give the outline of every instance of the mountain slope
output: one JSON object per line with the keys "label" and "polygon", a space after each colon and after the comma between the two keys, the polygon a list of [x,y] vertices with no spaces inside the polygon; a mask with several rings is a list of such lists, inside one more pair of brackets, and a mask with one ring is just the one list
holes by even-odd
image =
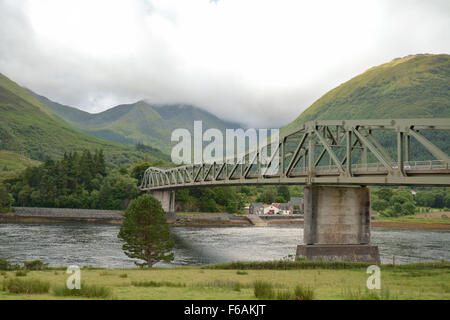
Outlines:
{"label": "mountain slope", "polygon": [[172,131],[178,128],[186,128],[192,132],[194,121],[201,120],[203,123],[203,130],[211,128],[216,128],[222,131],[228,128],[239,128],[239,124],[224,121],[209,113],[193,106],[176,104],[177,105],[151,105],[142,100],[133,104],[120,105],[97,114],[91,114],[72,107],[62,105],[31,92],[32,94],[55,113],[65,120],[84,132],[94,135],[101,138],[120,143],[133,145],[140,142],[157,147],[167,153],[170,153],[171,145],[170,139]]}
{"label": "mountain slope", "polygon": [[98,138],[81,132],[55,115],[52,111],[34,97],[27,91],[0,73],[0,150],[6,150],[13,151],[35,160],[44,160],[48,158],[59,158],[66,152],[73,151],[104,149],[108,163],[119,165],[133,162],[140,159],[156,160],[167,157],[158,150],[154,150],[153,154],[140,152],[132,148]]}
{"label": "mountain slope", "polygon": [[320,98],[283,130],[288,130],[307,121],[316,120],[370,119],[383,118],[422,118],[437,117],[446,118],[450,117],[450,55],[430,55],[415,55],[397,59],[390,62],[373,68],[330,91]]}

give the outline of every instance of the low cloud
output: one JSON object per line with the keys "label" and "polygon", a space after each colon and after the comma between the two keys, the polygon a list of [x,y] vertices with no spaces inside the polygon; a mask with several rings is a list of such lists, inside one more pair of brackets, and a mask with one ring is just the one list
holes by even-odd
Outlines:
{"label": "low cloud", "polygon": [[450,48],[448,37],[450,4],[446,1],[391,0],[371,1],[346,0],[342,1],[224,0],[217,1],[199,0],[184,1],[180,0],[151,1],[139,0],[41,0],[37,1],[15,0],[0,0],[0,71],[20,84],[61,103],[75,106],[90,112],[99,112],[117,104],[132,102],[143,99],[155,103],[183,103],[192,104],[209,111],[224,119],[255,127],[275,127],[284,125],[291,121],[325,92],[371,67],[405,55],[419,53],[448,53]]}

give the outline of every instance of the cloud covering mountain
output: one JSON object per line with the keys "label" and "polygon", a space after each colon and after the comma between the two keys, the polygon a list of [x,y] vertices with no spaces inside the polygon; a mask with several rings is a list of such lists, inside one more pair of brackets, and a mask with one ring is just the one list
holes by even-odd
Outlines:
{"label": "cloud covering mountain", "polygon": [[413,53],[450,53],[450,42],[448,37],[450,4],[447,0],[420,1],[416,0],[345,1],[225,0],[216,1],[200,0],[167,0],[163,1],[143,0],[42,0],[38,1],[16,0],[0,0],[0,71],[25,86],[61,103],[76,106],[90,112],[100,112],[114,105],[133,102],[143,99],[155,104],[193,104],[227,120],[258,127],[277,127],[290,122],[325,92],[374,65]]}

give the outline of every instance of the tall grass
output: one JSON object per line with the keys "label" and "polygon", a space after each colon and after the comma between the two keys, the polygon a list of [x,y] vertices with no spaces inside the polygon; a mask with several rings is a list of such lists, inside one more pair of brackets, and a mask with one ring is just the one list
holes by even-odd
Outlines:
{"label": "tall grass", "polygon": [[338,261],[322,261],[300,260],[277,260],[275,261],[240,261],[228,263],[222,263],[204,266],[201,268],[208,269],[223,269],[246,270],[273,270],[318,269],[357,269],[366,268],[372,264],[364,262]]}
{"label": "tall grass", "polygon": [[286,289],[288,290],[277,290],[276,295],[276,300],[294,300],[294,296],[292,292],[293,291]]}
{"label": "tall grass", "polygon": [[[290,270],[313,269],[331,269],[335,270],[344,269],[364,269],[373,264],[374,263],[347,261],[333,261],[311,260],[298,259],[294,260],[282,259],[284,260],[266,261],[239,261],[227,263],[221,263],[203,266],[202,269],[243,270]],[[394,269],[399,270],[449,269],[450,269],[450,261],[442,261],[438,262],[420,263],[396,265],[388,264],[382,266],[384,270],[390,270]]]}
{"label": "tall grass", "polygon": [[177,283],[165,281],[158,282],[156,281],[148,281],[134,282],[134,280],[131,284],[134,286],[139,287],[186,287],[186,284],[184,283]]}
{"label": "tall grass", "polygon": [[343,296],[348,300],[396,300],[397,298],[396,296],[392,296],[390,292],[389,288],[384,289],[380,290],[368,290],[367,288],[363,291],[359,288],[355,290],[351,289],[345,289],[343,292]]}
{"label": "tall grass", "polygon": [[12,278],[14,279],[4,280],[2,285],[3,291],[8,291],[9,293],[32,294],[43,294],[48,292],[50,288],[50,284],[48,281],[44,281],[35,279],[22,279]]}
{"label": "tall grass", "polygon": [[66,285],[57,286],[52,288],[53,294],[56,296],[73,296],[77,297],[96,298],[105,298],[103,299],[111,298],[112,294],[112,290],[110,288],[102,286],[82,284],[80,289],[68,289]]}
{"label": "tall grass", "polygon": [[269,282],[258,280],[254,282],[254,294],[256,298],[270,300],[275,298],[276,294],[272,284]]}
{"label": "tall grass", "polygon": [[228,289],[239,292],[242,288],[247,287],[247,286],[242,284],[238,281],[228,280],[213,280],[215,281],[210,281],[192,284],[191,286],[197,288],[217,288]]}
{"label": "tall grass", "polygon": [[273,284],[269,282],[259,280],[254,282],[254,294],[256,298],[261,299],[270,300],[274,299],[279,300],[313,300],[315,295],[314,293],[314,289],[310,287],[305,287],[301,285],[297,285],[294,290],[288,289],[283,289],[275,290]]}
{"label": "tall grass", "polygon": [[312,287],[307,286],[297,285],[294,290],[294,299],[297,300],[313,300],[315,295],[314,290]]}

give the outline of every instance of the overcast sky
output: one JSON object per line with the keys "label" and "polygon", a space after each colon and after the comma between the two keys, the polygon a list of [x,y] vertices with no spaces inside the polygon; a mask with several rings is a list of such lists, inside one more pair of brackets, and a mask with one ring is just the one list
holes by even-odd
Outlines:
{"label": "overcast sky", "polygon": [[188,103],[207,110],[222,118],[258,127],[274,127],[287,124],[324,93],[369,68],[402,56],[419,53],[450,53],[450,1],[446,0],[313,0],[306,1],[262,0],[55,0],[0,0],[0,72],[22,85],[53,100],[91,112],[99,112],[121,103],[128,103],[143,99],[156,103]]}

